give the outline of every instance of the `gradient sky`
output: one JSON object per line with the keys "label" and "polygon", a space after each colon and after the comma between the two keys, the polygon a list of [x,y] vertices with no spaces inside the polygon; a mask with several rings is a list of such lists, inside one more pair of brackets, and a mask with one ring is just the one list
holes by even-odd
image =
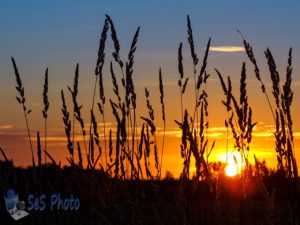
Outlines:
{"label": "gradient sky", "polygon": [[[141,29],[136,55],[134,78],[138,95],[139,114],[146,114],[145,100],[143,90],[145,86],[149,88],[156,115],[158,126],[161,126],[158,89],[158,68],[162,67],[166,91],[167,119],[167,130],[165,168],[178,175],[182,167],[182,161],[180,157],[178,131],[173,119],[180,119],[178,88],[176,84],[179,76],[177,70],[177,50],[179,43],[183,41],[184,64],[186,74],[191,75],[191,63],[186,30],[186,15],[190,14],[197,52],[201,62],[208,37],[212,37],[212,49],[208,61],[208,72],[212,74],[207,88],[209,96],[210,141],[217,140],[213,155],[214,159],[223,159],[225,131],[223,127],[226,113],[221,101],[224,97],[213,68],[218,68],[223,74],[232,76],[235,91],[238,91],[238,83],[242,62],[247,62],[249,100],[254,110],[254,120],[259,122],[256,128],[252,145],[253,152],[261,158],[266,158],[269,165],[275,166],[273,136],[271,132],[273,121],[265,99],[253,74],[253,68],[243,51],[230,51],[230,46],[242,47],[242,39],[235,29],[239,29],[253,46],[262,72],[263,79],[268,86],[270,82],[263,51],[269,46],[275,58],[282,76],[284,75],[289,47],[293,47],[294,77],[293,87],[295,92],[293,108],[296,142],[296,149],[299,150],[300,128],[299,110],[300,60],[300,1],[295,1],[157,1],[137,1],[132,0],[114,1],[82,1],[77,0],[69,1],[20,1],[1,1],[0,8],[0,145],[17,165],[26,165],[30,162],[29,145],[25,135],[25,125],[21,108],[15,99],[15,78],[10,57],[15,57],[23,82],[29,106],[33,111],[29,118],[33,138],[38,130],[43,134],[42,103],[42,88],[45,68],[49,66],[49,92],[50,100],[49,123],[49,151],[59,161],[65,162],[67,153],[61,116],[60,90],[72,84],[76,62],[80,64],[79,101],[83,104],[84,115],[86,119],[92,100],[92,90],[94,79],[94,72],[100,32],[106,13],[114,20],[121,46],[121,56],[125,59],[133,35],[138,25]],[[112,45],[110,39],[106,51],[107,60],[104,67],[106,95],[112,98],[110,75],[107,71],[111,59]],[[107,107],[108,126],[114,127],[114,121],[111,116],[110,108]],[[191,103],[188,91],[185,101],[185,107],[189,108]],[[300,162],[300,155],[297,151],[298,162]]]}

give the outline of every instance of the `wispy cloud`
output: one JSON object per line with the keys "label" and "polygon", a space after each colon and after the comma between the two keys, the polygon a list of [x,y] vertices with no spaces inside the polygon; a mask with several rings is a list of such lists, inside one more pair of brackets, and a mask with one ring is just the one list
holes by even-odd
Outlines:
{"label": "wispy cloud", "polygon": [[210,49],[210,51],[215,52],[233,53],[239,52],[243,52],[245,51],[244,47],[240,46],[211,46]]}
{"label": "wispy cloud", "polygon": [[210,127],[209,126],[208,131],[213,132],[217,132],[220,131],[218,132],[225,131],[228,129],[226,127]]}
{"label": "wispy cloud", "polygon": [[[100,127],[104,127],[104,125],[107,127],[113,127],[117,125],[116,123],[108,122],[104,123],[100,122],[97,122],[97,126]],[[89,127],[91,124],[90,123],[86,123],[86,127]],[[77,124],[76,128],[77,126],[77,128],[81,128],[80,125],[81,124]]]}
{"label": "wispy cloud", "polygon": [[3,130],[10,129],[14,126],[7,124],[3,125],[0,125],[0,130]]}
{"label": "wispy cloud", "polygon": [[273,133],[259,132],[255,132],[254,131],[253,136],[258,137],[272,137],[275,135]]}
{"label": "wispy cloud", "polygon": [[[213,128],[209,128],[207,133],[205,134],[207,137],[220,138],[226,134],[223,131],[223,127],[215,127]],[[182,131],[179,129],[174,129],[172,130],[167,130],[165,131],[165,135],[168,136],[180,138],[182,135]],[[163,135],[163,131],[161,130],[160,129],[157,133],[158,136],[162,136]]]}

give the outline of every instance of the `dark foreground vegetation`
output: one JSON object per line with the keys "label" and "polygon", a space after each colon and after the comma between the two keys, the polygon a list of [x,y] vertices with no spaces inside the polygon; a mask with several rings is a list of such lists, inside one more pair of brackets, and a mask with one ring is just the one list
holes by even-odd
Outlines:
{"label": "dark foreground vegetation", "polygon": [[[20,199],[28,202],[28,196],[33,195],[38,198],[44,194],[46,198],[46,208],[41,211],[37,209],[29,211],[30,215],[16,223],[21,224],[141,224],[296,224],[297,215],[291,215],[295,207],[299,207],[299,203],[293,198],[293,194],[286,190],[292,190],[292,185],[286,177],[277,172],[265,170],[259,181],[256,168],[251,172],[245,192],[241,191],[243,187],[243,182],[240,177],[229,177],[223,174],[221,166],[217,184],[210,185],[205,181],[187,180],[183,179],[179,180],[169,176],[162,180],[122,180],[109,177],[103,171],[95,170],[84,170],[77,168],[64,167],[60,169],[50,164],[41,168],[34,173],[32,168],[25,169],[13,167],[12,163],[2,161],[0,164],[1,178],[0,194],[4,195],[6,190],[11,187],[18,191]],[[66,210],[54,208],[50,210],[50,196],[54,193],[60,193],[62,199],[73,196],[79,199],[81,204],[78,211]],[[1,224],[14,224],[8,213],[0,213]],[[1,202],[1,212],[6,212],[4,202]],[[260,181],[264,183],[266,190],[262,190]],[[266,197],[266,192],[272,194]],[[212,187],[217,188],[212,191]]]}
{"label": "dark foreground vegetation", "polygon": [[[19,70],[13,57],[12,62],[16,78],[17,102],[21,105],[24,116],[33,166],[26,168],[15,167],[12,160],[6,155],[4,150],[0,148],[3,159],[0,163],[0,195],[4,196],[7,190],[11,188],[19,192],[19,198],[28,204],[31,195],[37,198],[35,210],[30,210],[30,215],[16,223],[21,224],[182,224],[299,224],[299,182],[294,140],[291,107],[293,98],[292,83],[292,48],[289,52],[285,78],[282,82],[270,49],[265,50],[272,82],[272,99],[268,94],[251,46],[241,34],[245,50],[270,110],[270,114],[274,119],[274,153],[277,157],[277,170],[271,171],[255,157],[255,165],[250,165],[248,156],[251,149],[252,133],[256,123],[248,100],[246,80],[247,76],[246,63],[242,63],[239,95],[234,94],[230,77],[223,77],[221,71],[215,68],[215,74],[220,78],[220,87],[224,92],[223,104],[228,118],[224,118],[227,129],[227,140],[232,137],[234,141],[234,150],[240,154],[241,162],[235,163],[244,165],[240,173],[232,178],[224,175],[224,165],[209,161],[209,157],[214,148],[215,140],[209,140],[206,132],[209,126],[208,94],[205,87],[210,77],[206,70],[211,39],[208,40],[201,66],[195,48],[191,21],[187,16],[187,30],[193,68],[191,77],[185,74],[182,51],[183,43],[178,44],[178,85],[180,100],[178,107],[181,112],[181,118],[174,120],[182,132],[181,143],[178,147],[183,163],[181,176],[175,180],[170,174],[163,179],[162,174],[166,120],[163,78],[163,69],[158,70],[158,88],[161,106],[159,119],[154,114],[150,93],[145,86],[146,107],[149,115],[137,115],[137,105],[138,99],[134,85],[134,59],[140,30],[138,26],[133,38],[127,58],[124,62],[120,55],[120,45],[112,18],[106,16],[101,34],[95,73],[95,83],[89,121],[85,121],[82,115],[82,105],[77,101],[78,90],[79,64],[76,65],[73,87],[68,87],[68,96],[62,89],[61,93],[63,122],[65,129],[68,156],[67,160],[69,164],[65,166],[60,165],[51,154],[51,149],[47,149],[47,125],[48,111],[50,104],[48,100],[48,69],[46,69],[43,96],[44,107],[41,111],[44,121],[44,143],[41,142],[40,132],[36,133],[37,141],[37,160],[36,162],[31,136],[29,119],[31,110],[27,108],[27,101]],[[109,30],[114,48],[113,59],[109,66],[114,94],[110,99],[106,97],[103,82],[103,68],[105,60],[105,46]],[[62,199],[73,197],[80,199],[80,206],[78,210],[50,210],[50,196],[59,193]],[[115,129],[105,130],[105,107],[110,108],[117,125]],[[15,223],[6,211],[4,202],[0,201],[0,225]],[[186,89],[189,84],[193,89],[194,106],[185,106]],[[162,143],[157,141],[157,122],[160,118],[163,125]],[[79,123],[83,141],[75,140],[75,123]],[[190,173],[191,158],[195,163],[195,174]],[[71,97],[73,104],[71,108],[66,102],[67,97]],[[45,195],[45,210],[41,204],[41,195]],[[99,118],[104,125],[100,129],[97,122]],[[231,153],[227,144],[225,153]]]}

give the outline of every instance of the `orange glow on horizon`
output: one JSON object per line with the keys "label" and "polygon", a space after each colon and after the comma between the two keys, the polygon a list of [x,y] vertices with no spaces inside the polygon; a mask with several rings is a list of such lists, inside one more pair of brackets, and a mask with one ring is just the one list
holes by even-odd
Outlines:
{"label": "orange glow on horizon", "polygon": [[[26,166],[31,165],[30,150],[27,135],[22,128],[17,128],[9,126],[5,126],[0,129],[3,139],[1,146],[7,155],[7,157],[13,159],[16,166]],[[225,170],[226,174],[234,176],[235,174],[236,167],[233,156],[234,154],[238,162],[240,162],[240,153],[232,149],[233,145],[233,140],[229,137],[229,149],[227,155],[224,146],[226,146],[226,134],[223,127],[212,127],[208,130],[209,142],[210,147],[213,139],[217,141],[208,159],[209,162],[219,162],[228,163]],[[177,179],[180,175],[183,168],[183,160],[180,154],[181,133],[180,129],[170,128],[166,132],[162,171],[162,176],[164,177],[167,171],[171,172]],[[248,156],[249,163],[254,164],[254,154],[261,160],[266,160],[268,168],[276,168],[276,153],[274,149],[274,139],[270,137],[260,137],[255,136],[253,142],[253,143]],[[48,151],[58,164],[60,161],[62,165],[69,165],[65,158],[70,155],[66,147],[67,143],[65,135],[61,132],[59,128],[49,130],[47,139],[49,143],[47,147]],[[162,141],[162,131],[158,129],[157,134],[157,140],[159,149],[159,153],[161,153]],[[35,158],[37,158],[36,143],[36,138],[32,131],[32,140]],[[83,139],[81,135],[76,133],[75,138],[81,145],[83,148]],[[195,171],[195,163],[193,158],[192,158],[190,171],[192,175]],[[155,165],[153,153],[151,150],[151,167],[154,171]],[[262,128],[258,128],[254,131],[257,133],[262,133],[266,131]],[[78,162],[78,158],[77,149],[74,151],[75,162]],[[103,134],[100,132],[101,144],[104,150]],[[101,163],[105,163],[105,157],[103,153],[99,161]],[[83,163],[86,167],[86,157],[83,150]],[[43,147],[44,137],[41,135],[42,148]],[[238,163],[238,172],[243,167]],[[112,136],[113,144],[115,141],[115,135]],[[214,134],[216,133],[221,133],[221,136]],[[296,135],[296,141],[298,142],[298,136]],[[299,161],[299,155],[297,155],[297,161]],[[113,150],[113,157],[115,156],[115,152]],[[110,129],[115,129],[112,125]],[[298,153],[299,149],[296,149],[296,153]],[[1,155],[0,160],[2,160]]]}

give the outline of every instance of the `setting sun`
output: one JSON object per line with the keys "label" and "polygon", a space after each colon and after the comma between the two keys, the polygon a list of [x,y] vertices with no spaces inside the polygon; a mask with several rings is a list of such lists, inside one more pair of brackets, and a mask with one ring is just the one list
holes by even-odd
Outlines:
{"label": "setting sun", "polygon": [[230,177],[232,177],[238,175],[241,170],[245,165],[242,162],[240,154],[233,153],[228,159],[227,162],[225,170],[225,174]]}
{"label": "setting sun", "polygon": [[238,174],[238,170],[237,166],[234,162],[230,161],[227,165],[225,169],[225,171],[226,175],[232,177],[237,175]]}

